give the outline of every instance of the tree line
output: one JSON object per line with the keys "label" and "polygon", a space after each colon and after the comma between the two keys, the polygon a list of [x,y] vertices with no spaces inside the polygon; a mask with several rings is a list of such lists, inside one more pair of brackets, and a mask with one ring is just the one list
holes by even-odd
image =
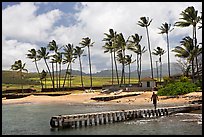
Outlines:
{"label": "tree line", "polygon": [[[78,43],[82,46],[74,46],[73,44],[69,43],[60,47],[57,44],[55,40],[53,40],[45,47],[41,47],[37,50],[33,49],[28,50],[27,58],[31,59],[35,64],[36,69],[38,73],[40,82],[43,90],[44,86],[42,81],[45,80],[45,87],[46,85],[46,79],[48,74],[52,82],[52,88],[58,90],[56,89],[64,88],[68,76],[69,86],[71,88],[72,70],[72,63],[78,58],[79,62],[79,66],[81,73],[81,85],[84,89],[82,71],[82,66],[81,59],[83,55],[84,49],[87,48],[89,65],[90,84],[91,90],[93,85],[92,77],[91,56],[91,47],[93,47],[94,43],[89,37],[85,37]],[[132,35],[125,39],[122,33],[118,33],[110,28],[108,33],[104,33],[105,37],[101,40],[104,42],[103,48],[105,53],[110,53],[111,64],[112,80],[111,84],[114,85],[114,69],[116,72],[116,80],[118,85],[121,86],[126,83],[125,79],[125,67],[128,66],[129,74],[129,79],[128,84],[130,84],[130,65],[135,63],[137,76],[138,74],[139,83],[140,85],[142,66],[142,55],[147,51],[146,47],[141,45],[141,41],[143,37],[136,33]],[[184,37],[180,42],[180,45],[175,47],[172,51],[176,53],[175,56],[180,58],[179,62],[185,64],[188,66],[184,70],[184,76],[189,76],[189,72],[191,74],[192,82],[194,83],[201,80],[202,70],[202,61],[200,65],[198,59],[202,54],[202,42],[200,43],[197,42],[197,29],[202,29],[202,11],[200,16],[198,16],[198,11],[192,6],[187,8],[179,14],[181,15],[180,20],[174,23],[174,27],[188,27],[192,26],[193,32],[192,37],[188,36]],[[161,83],[162,71],[162,57],[166,52],[163,48],[159,46],[155,48],[153,52],[151,50],[151,43],[149,32],[149,28],[153,19],[151,19],[148,17],[141,17],[137,24],[141,27],[145,28],[146,32],[146,36],[150,61],[151,78],[154,78],[153,70],[153,66],[152,55],[158,56],[156,63],[160,62],[160,76],[158,76],[158,70],[157,73],[157,78],[160,77],[160,81]],[[169,58],[170,50],[169,33],[174,29],[170,23],[164,22],[159,29],[161,31],[157,34],[166,34],[166,42],[168,58],[168,77],[171,77],[170,62],[170,56]],[[11,67],[12,70],[19,70],[22,75],[22,71],[27,71],[25,68],[25,64],[21,60],[17,60]],[[37,63],[39,60],[43,60],[48,70],[42,70],[42,72],[39,71],[39,67]],[[61,71],[62,65],[67,65],[65,77],[61,76]],[[122,73],[120,79],[118,73],[118,63],[122,65],[121,70]],[[131,54],[127,54],[127,50],[133,53]],[[52,64],[50,69],[48,63]],[[61,81],[62,77],[64,78],[62,84]],[[135,59],[133,59],[133,54],[135,55]],[[23,78],[23,75],[20,76]]]}

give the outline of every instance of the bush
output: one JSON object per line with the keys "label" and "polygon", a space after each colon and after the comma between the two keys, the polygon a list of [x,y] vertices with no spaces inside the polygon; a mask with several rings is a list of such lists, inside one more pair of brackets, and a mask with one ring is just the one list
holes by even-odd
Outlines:
{"label": "bush", "polygon": [[163,77],[164,83],[164,85],[167,85],[169,83],[174,83],[175,81],[173,79],[166,76]]}
{"label": "bush", "polygon": [[164,95],[168,96],[181,95],[196,91],[198,88],[194,83],[186,82],[177,82],[173,83],[170,83],[168,84],[164,87],[158,90],[157,94],[162,96]]}
{"label": "bush", "polygon": [[189,82],[189,81],[188,77],[184,76],[181,76],[180,78],[180,82]]}

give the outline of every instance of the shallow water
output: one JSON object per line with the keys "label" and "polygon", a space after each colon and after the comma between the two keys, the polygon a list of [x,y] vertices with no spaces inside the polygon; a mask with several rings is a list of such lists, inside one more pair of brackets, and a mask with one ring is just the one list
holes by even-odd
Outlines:
{"label": "shallow water", "polygon": [[164,116],[157,118],[152,118],[133,120],[128,121],[95,126],[89,126],[80,128],[76,128],[55,130],[51,130],[49,123],[51,117],[55,115],[64,114],[71,114],[93,112],[98,112],[112,110],[131,109],[135,109],[136,107],[132,105],[107,105],[103,104],[99,105],[88,105],[81,104],[75,105],[65,104],[67,105],[57,104],[53,105],[49,104],[31,104],[27,103],[27,104],[6,105],[2,105],[2,134],[5,135],[67,135],[121,135],[181,135],[202,135],[202,111],[198,111],[193,113],[179,113],[172,115],[168,116]]}

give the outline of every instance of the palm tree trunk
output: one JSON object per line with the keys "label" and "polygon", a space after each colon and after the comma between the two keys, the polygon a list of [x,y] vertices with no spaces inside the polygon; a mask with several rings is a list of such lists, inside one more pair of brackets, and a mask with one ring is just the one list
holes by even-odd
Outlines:
{"label": "palm tree trunk", "polygon": [[88,49],[89,61],[90,73],[90,77],[91,85],[90,86],[92,90],[92,77],[91,64],[90,53],[90,49],[88,45]]}
{"label": "palm tree trunk", "polygon": [[56,67],[55,65],[56,69],[56,87],[58,91],[58,66],[56,61]]}
{"label": "palm tree trunk", "polygon": [[52,70],[53,82],[53,86],[54,84],[53,88],[55,89],[55,83],[54,78],[55,80],[54,75],[54,63],[52,61]]}
{"label": "palm tree trunk", "polygon": [[196,62],[197,73],[197,77],[199,80],[200,81],[199,71],[198,58],[198,53],[197,55],[198,51],[197,41],[196,32],[196,25],[194,28],[194,34],[195,44],[196,52],[195,56]]}
{"label": "palm tree trunk", "polygon": [[111,51],[111,59],[112,71],[112,86],[113,84],[113,76],[114,78],[113,73],[113,60],[112,49]]}
{"label": "palm tree trunk", "polygon": [[151,72],[152,78],[154,78],[153,74],[153,70],[152,59],[150,46],[150,42],[149,38],[148,27],[146,27],[147,34],[148,42],[149,52],[150,58],[151,68]]}
{"label": "palm tree trunk", "polygon": [[[194,84],[195,80],[195,76],[194,78],[195,71],[194,66],[194,57],[192,57],[192,80]],[[193,40],[194,44],[193,42],[194,48],[196,48],[196,42],[195,37],[196,27],[193,26]]]}
{"label": "palm tree trunk", "polygon": [[194,83],[195,82],[194,73],[195,69],[194,71],[194,58],[192,58],[192,82]]}
{"label": "palm tree trunk", "polygon": [[46,81],[46,77],[45,80],[45,88],[47,88]]}
{"label": "palm tree trunk", "polygon": [[158,61],[156,61],[156,65],[157,73],[157,80],[159,80],[158,71]]}
{"label": "palm tree trunk", "polygon": [[[37,63],[35,58],[35,62],[34,60],[36,68],[39,76],[40,78],[40,74],[39,69]],[[40,80],[42,88],[43,90],[43,83],[41,78]]]}
{"label": "palm tree trunk", "polygon": [[84,89],[83,80],[82,74],[83,76],[82,71],[82,65],[80,55],[79,57],[80,68],[81,76],[81,84],[83,89]]}
{"label": "palm tree trunk", "polygon": [[64,88],[67,76],[70,63],[68,63],[67,66],[66,72],[63,84],[63,88]]}
{"label": "palm tree trunk", "polygon": [[22,93],[24,93],[23,88],[23,79],[22,70],[20,70],[21,80],[21,85]]}
{"label": "palm tree trunk", "polygon": [[139,67],[139,57],[137,52],[137,60],[136,58],[137,62],[137,69],[138,79],[140,79],[140,77],[139,70],[140,72]]}
{"label": "palm tree trunk", "polygon": [[129,86],[130,84],[130,63],[129,65]]}
{"label": "palm tree trunk", "polygon": [[139,58],[140,65],[139,69],[140,67],[139,76],[139,83],[141,83],[141,70],[142,72],[141,67],[141,60],[142,54],[140,54],[140,60]]}
{"label": "palm tree trunk", "polygon": [[60,85],[61,73],[61,63],[59,63],[59,88],[60,90]]}
{"label": "palm tree trunk", "polygon": [[122,57],[123,55],[122,60],[122,71],[121,82],[120,87],[122,83],[123,85],[125,83],[124,80],[125,82],[124,77],[124,68],[125,70],[124,60],[125,54],[123,49],[122,53]]}
{"label": "palm tree trunk", "polygon": [[119,86],[119,79],[118,72],[116,59],[115,54],[115,49],[114,52],[114,59],[116,71],[116,75],[118,84]]}
{"label": "palm tree trunk", "polygon": [[160,60],[160,81],[161,83],[162,73],[162,62]]}
{"label": "palm tree trunk", "polygon": [[[52,82],[53,90],[55,90],[54,86],[54,82],[53,79],[54,77],[52,78],[51,72],[46,60],[45,58],[44,60],[46,65],[49,72],[50,76]],[[54,72],[54,71],[53,70],[53,72]]]}
{"label": "palm tree trunk", "polygon": [[168,68],[169,78],[170,76],[170,63],[169,50],[169,44],[168,33],[166,33],[167,37],[167,45],[168,57]]}
{"label": "palm tree trunk", "polygon": [[70,73],[69,80],[69,84],[70,86],[69,87],[71,88],[71,84],[72,72],[72,63],[70,61]]}

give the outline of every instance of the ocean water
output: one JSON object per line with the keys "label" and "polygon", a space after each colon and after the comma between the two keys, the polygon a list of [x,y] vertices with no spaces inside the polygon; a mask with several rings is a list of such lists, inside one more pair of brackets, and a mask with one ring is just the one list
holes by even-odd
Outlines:
{"label": "ocean water", "polygon": [[[60,129],[59,130],[55,129],[54,130],[50,127],[49,123],[52,116],[62,114],[72,114],[94,112],[98,112],[112,110],[131,109],[135,109],[136,107],[132,105],[111,105],[99,104],[101,105],[91,104],[57,104],[52,105],[50,104],[34,104],[27,103],[23,104],[18,104],[2,105],[2,135],[202,135],[202,110],[190,113],[179,113],[172,115],[168,116],[164,116],[156,118],[152,118],[133,120],[122,122],[118,122],[104,125],[90,126],[78,128]],[[148,108],[149,106],[145,106]]]}

